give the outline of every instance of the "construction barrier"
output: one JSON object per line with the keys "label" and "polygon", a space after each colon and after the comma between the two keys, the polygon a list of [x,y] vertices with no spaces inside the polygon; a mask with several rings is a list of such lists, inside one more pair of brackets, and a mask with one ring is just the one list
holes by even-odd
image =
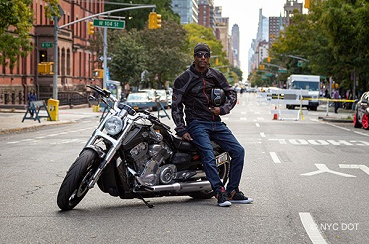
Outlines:
{"label": "construction barrier", "polygon": [[[40,118],[46,117],[47,118],[51,120],[50,114],[44,101],[40,100],[41,101],[31,101],[28,107],[27,108],[26,112],[23,117],[22,122],[24,122],[24,120],[31,119],[35,121],[38,120],[39,123],[41,123]],[[41,115],[40,112],[41,109],[43,109],[46,111],[47,115]]]}

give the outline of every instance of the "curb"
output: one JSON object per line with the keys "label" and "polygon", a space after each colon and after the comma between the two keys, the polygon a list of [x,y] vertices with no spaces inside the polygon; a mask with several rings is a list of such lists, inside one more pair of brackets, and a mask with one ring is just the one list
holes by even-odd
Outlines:
{"label": "curb", "polygon": [[68,121],[58,121],[57,123],[51,124],[43,124],[31,125],[24,127],[14,128],[4,129],[0,129],[0,134],[6,134],[20,132],[29,131],[33,131],[38,128],[46,127],[51,126],[55,126],[63,124],[71,124],[77,122],[75,121],[70,120]]}
{"label": "curb", "polygon": [[353,123],[353,120],[352,119],[342,118],[337,118],[318,117],[318,119],[329,122],[340,123]]}

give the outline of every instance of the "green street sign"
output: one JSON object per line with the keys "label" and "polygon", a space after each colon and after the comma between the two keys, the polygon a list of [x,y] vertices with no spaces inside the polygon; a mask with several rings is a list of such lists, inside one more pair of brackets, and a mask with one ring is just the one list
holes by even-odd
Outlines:
{"label": "green street sign", "polygon": [[53,43],[51,42],[42,42],[41,45],[42,48],[49,48],[53,47]]}
{"label": "green street sign", "polygon": [[278,72],[281,73],[287,73],[287,69],[279,69]]}
{"label": "green street sign", "polygon": [[266,73],[265,76],[268,77],[272,77],[274,75],[270,73]]}
{"label": "green street sign", "polygon": [[95,19],[93,22],[94,26],[101,27],[113,28],[118,29],[124,29],[125,27],[125,21],[107,20],[103,20]]}

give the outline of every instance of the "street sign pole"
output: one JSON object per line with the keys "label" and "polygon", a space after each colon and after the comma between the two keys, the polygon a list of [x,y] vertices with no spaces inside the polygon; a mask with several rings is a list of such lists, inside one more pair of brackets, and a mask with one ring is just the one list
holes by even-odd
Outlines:
{"label": "street sign pole", "polygon": [[103,78],[103,87],[104,89],[107,88],[107,27],[104,27],[104,32],[103,49],[103,66],[104,71]]}
{"label": "street sign pole", "polygon": [[57,16],[53,16],[54,26],[54,65],[53,84],[53,99],[58,100],[58,22],[59,18]]}

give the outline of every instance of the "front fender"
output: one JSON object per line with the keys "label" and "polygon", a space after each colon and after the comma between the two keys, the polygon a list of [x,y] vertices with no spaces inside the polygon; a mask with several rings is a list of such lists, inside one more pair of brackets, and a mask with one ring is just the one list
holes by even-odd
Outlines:
{"label": "front fender", "polygon": [[96,145],[89,145],[84,148],[85,149],[91,149],[95,151],[98,155],[100,158],[104,158],[105,154],[105,153],[102,148]]}

